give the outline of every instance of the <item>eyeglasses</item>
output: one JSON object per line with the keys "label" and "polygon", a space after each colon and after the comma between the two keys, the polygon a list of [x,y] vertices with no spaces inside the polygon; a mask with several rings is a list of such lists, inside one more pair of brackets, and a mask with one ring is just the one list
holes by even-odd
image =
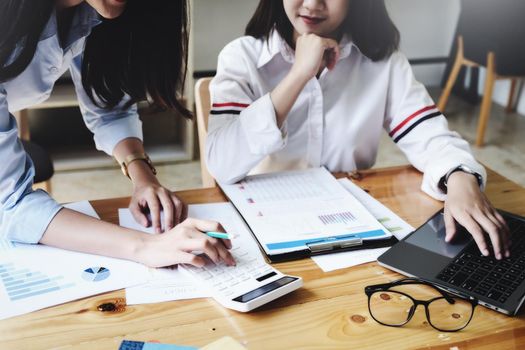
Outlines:
{"label": "eyeglasses", "polygon": [[[458,331],[466,327],[472,318],[478,300],[473,298],[467,298],[451,294],[440,288],[426,281],[414,278],[406,278],[394,282],[369,286],[365,287],[365,292],[368,297],[368,306],[370,314],[375,321],[385,326],[400,327],[408,323],[413,316],[418,305],[422,305],[425,307],[426,317],[431,326],[436,329],[443,332],[453,332]],[[430,287],[434,290],[439,292],[440,296],[426,300],[418,300],[403,291],[390,289],[406,285],[422,285]]]}

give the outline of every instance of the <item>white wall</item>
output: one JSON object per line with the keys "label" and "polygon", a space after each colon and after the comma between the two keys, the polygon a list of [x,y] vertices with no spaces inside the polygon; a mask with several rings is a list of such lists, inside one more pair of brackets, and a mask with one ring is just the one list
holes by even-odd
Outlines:
{"label": "white wall", "polygon": [[[446,57],[449,53],[460,9],[459,0],[385,0],[391,18],[401,33],[401,50],[409,59],[426,58]],[[428,86],[439,86],[446,64],[430,64],[428,65],[414,65],[413,69],[417,79]]]}
{"label": "white wall", "polygon": [[194,57],[193,68],[195,71],[212,70],[216,70],[217,57],[222,48],[229,42],[238,37],[243,35],[245,27],[254,12],[259,0],[193,0],[191,3],[193,14],[192,22]]}

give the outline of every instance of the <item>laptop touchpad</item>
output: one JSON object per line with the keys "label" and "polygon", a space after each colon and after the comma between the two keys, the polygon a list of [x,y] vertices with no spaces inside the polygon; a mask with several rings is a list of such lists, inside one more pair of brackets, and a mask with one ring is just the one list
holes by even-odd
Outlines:
{"label": "laptop touchpad", "polygon": [[471,235],[462,227],[458,227],[458,231],[451,243],[445,242],[445,225],[442,211],[432,217],[426,224],[418,229],[404,241],[405,242],[450,258],[454,258],[472,239]]}

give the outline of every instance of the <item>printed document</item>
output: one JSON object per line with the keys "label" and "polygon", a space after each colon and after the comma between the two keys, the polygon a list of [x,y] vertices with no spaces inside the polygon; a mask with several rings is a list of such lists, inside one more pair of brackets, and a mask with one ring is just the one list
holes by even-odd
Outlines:
{"label": "printed document", "polygon": [[313,169],[249,176],[238,183],[231,185],[220,184],[223,190],[244,218],[266,253],[270,255],[279,254],[308,249],[312,244],[337,241],[353,238],[370,239],[386,239],[392,236],[354,196],[350,193],[324,168]]}
{"label": "printed document", "polygon": [[[207,297],[211,297],[210,292],[201,285],[196,283],[194,279],[185,274],[181,273],[177,268],[165,268],[157,269],[151,268],[149,278],[146,283],[126,289],[126,298],[128,304],[139,304],[159,302],[173,300]],[[188,205],[188,216],[193,218],[211,220],[220,222],[227,232],[234,237],[232,240],[232,253],[235,258],[235,253],[240,247],[249,252],[250,256],[257,256],[260,260],[265,261],[257,245],[248,229],[231,203],[213,203],[209,204]],[[127,209],[119,209],[119,218],[121,226],[154,234],[151,229],[143,227],[134,220],[130,211]]]}
{"label": "printed document", "polygon": [[[393,234],[394,234],[399,241],[415,229],[385,206],[347,178],[338,179],[338,182],[366,207],[369,212]],[[311,259],[325,272],[346,268],[374,261],[389,248],[377,248],[375,249],[369,249],[359,250],[314,256]]]}
{"label": "printed document", "polygon": [[[147,279],[147,268],[142,265],[128,261],[64,250],[38,244],[22,244],[3,241],[0,244],[0,319],[12,317],[70,301],[142,283]],[[64,206],[98,218],[88,201]]]}

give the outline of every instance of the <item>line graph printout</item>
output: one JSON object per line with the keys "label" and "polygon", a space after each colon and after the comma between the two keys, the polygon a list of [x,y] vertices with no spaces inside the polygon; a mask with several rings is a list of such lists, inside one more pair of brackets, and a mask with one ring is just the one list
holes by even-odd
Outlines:
{"label": "line graph printout", "polygon": [[351,194],[323,167],[305,170],[275,173],[249,176],[239,183],[231,185],[220,184],[223,190],[242,215],[268,254],[277,254],[306,249],[308,244],[329,239],[337,239],[349,236],[357,236],[363,239],[384,239],[392,235],[375,219],[359,201]]}

